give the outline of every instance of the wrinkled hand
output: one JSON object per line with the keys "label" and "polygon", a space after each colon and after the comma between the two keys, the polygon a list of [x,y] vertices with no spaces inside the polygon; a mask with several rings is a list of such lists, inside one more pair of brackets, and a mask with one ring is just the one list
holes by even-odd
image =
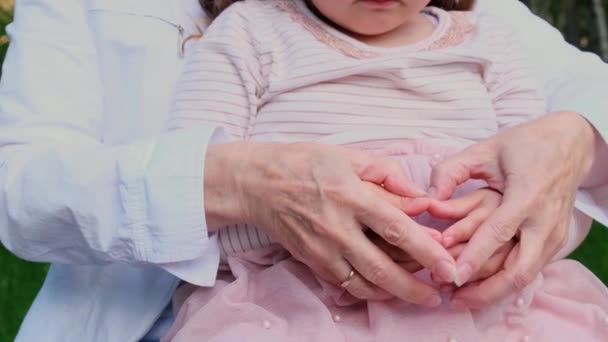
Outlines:
{"label": "wrinkled hand", "polygon": [[458,270],[457,279],[460,283],[466,282],[478,273],[494,253],[519,233],[520,240],[509,254],[504,269],[493,276],[456,294],[455,298],[470,307],[482,307],[528,285],[543,267],[563,246],[567,238],[569,223],[577,188],[592,166],[594,153],[594,129],[583,117],[571,112],[561,112],[547,115],[536,120],[502,131],[494,137],[471,147],[438,165],[433,171],[432,182],[434,195],[440,199],[450,198],[456,186],[471,178],[483,179],[493,188],[504,194],[502,202],[495,212],[483,222],[457,259]]}
{"label": "wrinkled hand", "polygon": [[[358,273],[346,289],[357,297],[367,299],[382,299],[394,296],[411,303],[432,306],[440,305],[440,298],[436,290],[420,281],[393,261],[366,237],[363,227],[368,227],[385,240],[405,251],[423,265],[439,274],[450,276],[454,270],[454,261],[444,248],[403,212],[420,205],[400,197],[420,197],[424,193],[411,185],[397,162],[365,153],[336,146],[313,144],[252,144],[239,143],[221,147],[224,151],[208,150],[205,175],[205,193],[207,220],[215,226],[228,222],[249,222],[255,224],[288,250],[295,258],[307,265],[323,279],[339,285],[354,268]],[[369,183],[380,185],[395,196],[398,206],[383,199]],[[213,177],[229,177],[220,184],[229,184],[228,189],[212,188]],[[209,161],[209,158],[219,158],[224,161]],[[231,168],[221,167],[222,164],[236,166]],[[232,156],[233,161],[226,161],[226,156]]]}

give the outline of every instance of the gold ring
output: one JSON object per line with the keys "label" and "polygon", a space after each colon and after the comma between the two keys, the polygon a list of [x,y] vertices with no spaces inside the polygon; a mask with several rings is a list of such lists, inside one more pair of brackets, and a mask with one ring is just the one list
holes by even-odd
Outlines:
{"label": "gold ring", "polygon": [[340,285],[341,288],[347,288],[354,278],[356,271],[353,269],[351,269],[351,270],[347,277]]}

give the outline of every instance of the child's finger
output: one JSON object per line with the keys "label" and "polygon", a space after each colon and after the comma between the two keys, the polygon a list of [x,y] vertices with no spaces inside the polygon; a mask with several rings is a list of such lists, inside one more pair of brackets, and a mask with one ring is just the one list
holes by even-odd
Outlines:
{"label": "child's finger", "polygon": [[466,216],[479,205],[483,198],[483,193],[476,191],[461,197],[445,201],[435,200],[431,200],[428,210],[432,215],[438,218],[455,220],[460,219]]}
{"label": "child's finger", "polygon": [[429,207],[431,199],[420,197],[413,198],[401,196],[390,192],[383,187],[375,184],[367,182],[366,184],[371,190],[377,194],[383,199],[409,216],[416,216],[421,214],[426,211]]}
{"label": "child's finger", "polygon": [[416,273],[423,269],[423,265],[422,267],[418,262],[414,261],[409,261],[411,262],[398,262],[398,264],[411,274]]}
{"label": "child's finger", "polygon": [[451,256],[455,258],[457,258],[461,253],[464,249],[466,245],[466,243],[459,243],[461,244],[457,244],[447,249]]}
{"label": "child's finger", "polygon": [[509,242],[498,250],[488,261],[481,269],[476,275],[474,275],[471,281],[476,281],[485,279],[491,277],[499,272],[504,269],[505,262],[515,244],[514,240]]}
{"label": "child's finger", "polygon": [[433,239],[440,243],[442,243],[442,239],[443,239],[442,233],[435,229],[426,227],[427,232],[430,234]]}
{"label": "child's finger", "polygon": [[398,263],[403,264],[409,263],[415,261],[409,254],[395,246],[389,243],[376,234],[369,233],[368,236],[373,243],[381,250],[385,253],[394,261]]}
{"label": "child's finger", "polygon": [[[413,259],[408,253],[393,245],[389,243],[370,229],[366,233],[367,237],[379,248],[387,254],[392,259],[397,262],[406,262],[413,261]],[[442,238],[442,234],[438,231],[436,229],[425,227],[426,230],[433,239],[441,244]]]}
{"label": "child's finger", "polygon": [[469,241],[479,226],[482,224],[486,217],[483,210],[475,210],[467,216],[446,229],[442,234],[442,244],[445,248],[449,248],[459,243]]}

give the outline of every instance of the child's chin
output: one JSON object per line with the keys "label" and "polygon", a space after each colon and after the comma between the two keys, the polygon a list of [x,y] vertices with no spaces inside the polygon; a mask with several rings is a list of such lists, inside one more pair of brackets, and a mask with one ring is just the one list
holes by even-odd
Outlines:
{"label": "child's chin", "polygon": [[351,30],[353,32],[361,36],[365,36],[370,37],[382,35],[390,32],[396,29],[400,25],[388,25],[385,23],[370,23],[370,25],[360,26]]}

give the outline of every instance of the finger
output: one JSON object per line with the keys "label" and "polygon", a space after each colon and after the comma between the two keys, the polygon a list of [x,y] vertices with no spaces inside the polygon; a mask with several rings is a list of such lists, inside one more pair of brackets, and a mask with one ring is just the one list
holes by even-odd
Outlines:
{"label": "finger", "polygon": [[466,244],[465,243],[461,243],[453,246],[447,249],[450,254],[453,258],[457,258],[462,252],[466,246]]}
{"label": "finger", "polygon": [[[321,267],[314,267],[317,265],[310,264],[311,269],[323,279],[338,286],[340,286],[348,277],[350,273],[354,268],[343,257],[336,256],[334,263],[325,264]],[[383,300],[392,297],[387,292],[363,279],[355,274],[355,275],[345,289],[354,296],[360,299],[373,300]]]}
{"label": "finger", "polygon": [[488,261],[477,274],[472,277],[468,282],[476,282],[481,280],[486,279],[496,274],[500,271],[504,269],[505,262],[509,254],[513,248],[515,243],[512,241],[507,244],[499,249]]}
{"label": "finger", "polygon": [[[465,244],[459,244],[447,249],[448,253],[454,258],[457,258],[465,247],[467,245]],[[453,284],[453,282],[444,281],[439,277],[433,273],[431,273],[431,279],[436,283],[444,285],[449,284]]]}
{"label": "finger", "polygon": [[381,250],[387,254],[392,260],[398,263],[406,263],[414,261],[412,257],[404,251],[390,244],[384,240],[376,234],[372,234],[372,236],[370,236],[370,240]]}
{"label": "finger", "polygon": [[367,187],[379,197],[405,213],[410,216],[416,216],[421,214],[426,211],[429,207],[430,203],[430,199],[421,197],[415,198],[401,196],[390,192],[385,188],[369,182],[364,182],[365,186]]}
{"label": "finger", "polygon": [[465,217],[472,211],[479,206],[484,197],[484,193],[480,191],[474,191],[464,196],[457,198],[444,201],[436,200],[431,200],[429,206],[428,211],[434,216],[443,219],[459,220]]}
{"label": "finger", "polygon": [[[481,281],[469,284],[456,291],[453,298],[464,305],[469,308],[476,309],[485,307],[503,298],[512,293],[520,291],[532,282],[534,278],[542,268],[542,265],[538,266],[536,261],[531,259],[532,255],[525,256],[521,243],[525,240],[521,240],[510,252],[505,263],[505,268],[499,270],[496,274]],[[536,241],[534,244],[540,241]]]}
{"label": "finger", "polygon": [[[507,282],[510,278],[507,269],[502,269],[492,276],[483,280],[470,282],[456,290],[452,297],[452,301],[458,303],[458,307],[464,307],[472,309],[481,309],[490,305],[512,293],[513,293],[513,287]],[[512,254],[518,251],[511,251]]]}
{"label": "finger", "polygon": [[409,261],[411,262],[402,263],[404,262],[399,262],[398,265],[405,269],[408,272],[412,274],[416,273],[424,269],[418,262],[414,261]]}
{"label": "finger", "polygon": [[436,290],[419,280],[406,270],[397,264],[368,240],[361,234],[363,238],[352,239],[344,256],[360,275],[372,284],[384,290],[390,294],[407,302],[421,305],[429,307],[435,307],[441,305],[441,298]]}
{"label": "finger", "polygon": [[353,277],[350,283],[344,289],[352,295],[357,298],[365,300],[378,301],[382,301],[387,300],[394,297],[392,295],[376,286],[372,284],[361,276],[356,273]]}
{"label": "finger", "polygon": [[474,274],[478,273],[481,268],[498,249],[513,238],[527,215],[527,207],[525,202],[526,194],[525,188],[520,188],[513,184],[505,192],[503,202],[482,224],[471,238],[467,246],[458,259],[457,264],[458,269],[455,279],[456,285],[461,285],[468,281]]}
{"label": "finger", "polygon": [[431,236],[428,231],[390,205],[377,201],[371,201],[364,206],[359,211],[357,219],[363,224],[368,226],[387,242],[405,251],[415,260],[439,276],[443,280],[451,282],[454,278],[454,260],[442,246],[435,240]]}
{"label": "finger", "polygon": [[475,232],[480,226],[486,218],[488,216],[481,210],[476,210],[469,214],[470,215],[448,227],[442,234],[442,244],[445,248],[449,248],[459,243],[465,242],[470,240]]}
{"label": "finger", "polygon": [[481,149],[477,148],[479,145],[475,145],[443,161],[434,167],[432,172],[429,193],[432,197],[443,200],[449,198],[454,192],[459,185],[472,178],[474,166],[480,164]]}
{"label": "finger", "polygon": [[551,246],[549,237],[546,235],[554,230],[552,229],[547,231],[534,229],[530,227],[524,227],[521,231],[520,239],[518,242],[518,253],[513,255],[512,260],[507,260],[508,270],[507,274],[510,278],[508,283],[511,284],[511,289],[517,291],[521,290],[530,284],[534,278],[550,260],[560,246]]}
{"label": "finger", "polygon": [[[403,256],[399,258],[403,259],[406,256],[412,260],[411,256],[404,251],[395,246],[388,243],[372,230],[368,228],[365,232],[369,239],[375,244],[382,250],[389,249],[393,251],[397,252],[403,255]],[[442,233],[437,230],[433,228],[423,227],[426,232],[430,235],[432,239],[440,243],[441,243],[442,239]]]}
{"label": "finger", "polygon": [[355,171],[361,180],[374,183],[378,185],[382,185],[389,191],[395,194],[410,197],[418,197],[425,196],[426,192],[407,178],[405,173],[401,166],[397,161],[387,158],[379,157],[361,152],[354,156]]}
{"label": "finger", "polygon": [[433,228],[424,227],[424,228],[429,235],[430,235],[432,239],[440,243],[442,243],[442,233],[437,230]]}

